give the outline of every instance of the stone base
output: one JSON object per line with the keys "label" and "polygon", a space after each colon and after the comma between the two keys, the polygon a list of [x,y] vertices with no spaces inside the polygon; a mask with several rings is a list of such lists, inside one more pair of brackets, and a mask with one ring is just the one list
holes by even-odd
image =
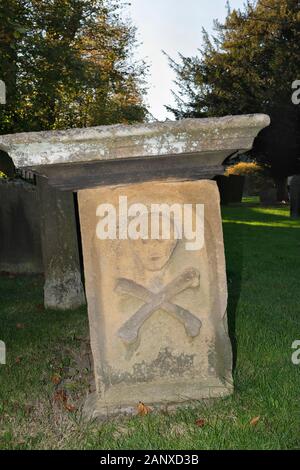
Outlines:
{"label": "stone base", "polygon": [[46,308],[57,310],[69,310],[78,308],[85,304],[85,296],[80,273],[78,272],[72,272],[70,273],[66,273],[64,276],[57,279],[46,279],[44,287],[44,304]]}
{"label": "stone base", "polygon": [[49,185],[47,178],[38,175],[37,180],[37,185],[40,204],[41,224],[41,234],[43,261],[45,278],[44,293],[44,302],[45,308],[61,310],[75,309],[85,304],[85,298],[81,275],[80,261],[74,195],[70,192],[61,192],[56,190]]}
{"label": "stone base", "polygon": [[181,406],[194,405],[200,400],[225,397],[233,394],[233,384],[229,383],[225,385],[217,379],[210,379],[206,385],[204,380],[192,382],[173,382],[159,383],[128,385],[120,385],[112,387],[109,391],[109,395],[104,399],[100,399],[96,392],[89,395],[86,400],[83,409],[83,414],[86,419],[99,419],[104,420],[110,417],[125,415],[136,415],[138,403],[133,397],[139,396],[141,401],[154,410],[167,410],[171,411]]}

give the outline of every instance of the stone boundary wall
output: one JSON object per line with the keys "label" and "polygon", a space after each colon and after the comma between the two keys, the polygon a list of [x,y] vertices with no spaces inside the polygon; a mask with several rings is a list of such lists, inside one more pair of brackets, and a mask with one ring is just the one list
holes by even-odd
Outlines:
{"label": "stone boundary wall", "polygon": [[43,273],[43,267],[41,243],[40,222],[40,212],[36,186],[20,179],[8,180],[4,179],[0,179],[0,272],[5,272],[22,274]]}

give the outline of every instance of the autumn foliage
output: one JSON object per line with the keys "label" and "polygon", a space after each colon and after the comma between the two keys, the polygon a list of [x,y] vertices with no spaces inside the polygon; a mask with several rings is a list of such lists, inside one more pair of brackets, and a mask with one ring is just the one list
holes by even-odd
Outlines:
{"label": "autumn foliage", "polygon": [[123,1],[107,0],[11,0],[7,2],[0,2],[0,78],[5,82],[7,90],[7,104],[0,107],[0,133],[6,133],[91,126],[105,124],[138,122],[145,119],[146,113],[143,101],[146,67],[145,63],[133,61],[133,55],[136,45],[136,30],[123,13]]}

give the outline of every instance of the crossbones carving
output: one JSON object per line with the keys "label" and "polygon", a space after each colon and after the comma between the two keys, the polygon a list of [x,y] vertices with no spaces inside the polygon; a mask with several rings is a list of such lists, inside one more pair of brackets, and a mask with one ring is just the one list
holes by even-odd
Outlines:
{"label": "crossbones carving", "polygon": [[182,307],[170,302],[173,297],[189,288],[195,288],[199,286],[200,275],[199,271],[193,268],[189,268],[169,283],[161,290],[157,294],[131,280],[123,278],[118,279],[116,286],[116,292],[130,294],[144,301],[145,302],[130,319],[125,322],[118,331],[118,336],[125,342],[129,344],[133,343],[137,340],[139,331],[144,322],[156,311],[161,308],[170,314],[174,316],[184,325],[187,335],[191,337],[195,337],[199,334],[202,323],[195,315]]}

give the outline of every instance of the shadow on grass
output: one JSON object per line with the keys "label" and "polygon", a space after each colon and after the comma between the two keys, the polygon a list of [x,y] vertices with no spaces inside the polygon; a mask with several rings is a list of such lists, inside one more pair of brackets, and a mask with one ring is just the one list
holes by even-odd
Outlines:
{"label": "shadow on grass", "polygon": [[242,205],[222,206],[222,213],[224,221],[235,221],[236,223],[245,222],[253,222],[258,225],[261,223],[267,223],[269,224],[274,223],[283,222],[287,224],[287,226],[291,226],[295,225],[289,215],[289,206],[264,206],[260,205],[252,206],[249,204],[240,204]]}
{"label": "shadow on grass", "polygon": [[[257,302],[270,297],[270,301],[277,293],[275,283],[283,287],[282,295],[289,291],[293,276],[296,276],[295,253],[296,247],[300,246],[298,231],[294,228],[300,228],[300,221],[292,221],[287,215],[286,208],[279,209],[284,213],[278,217],[285,218],[285,226],[277,226],[278,216],[271,208],[268,213],[253,212],[251,208],[246,207],[242,209],[232,209],[222,208],[224,238],[227,269],[228,291],[228,321],[229,333],[232,344],[234,370],[236,365],[238,350],[236,331],[237,310],[241,294],[242,287],[249,286],[248,299],[256,295],[262,297]],[[269,222],[269,226],[262,224],[248,224],[244,221]]]}
{"label": "shadow on grass", "polygon": [[236,224],[227,224],[224,227],[224,234],[225,250],[227,266],[228,299],[228,303],[227,310],[229,334],[231,340],[233,355],[233,369],[235,369],[237,358],[236,320],[236,312],[240,296],[242,279],[243,257],[243,240],[241,232],[245,229],[240,226],[237,235]]}

